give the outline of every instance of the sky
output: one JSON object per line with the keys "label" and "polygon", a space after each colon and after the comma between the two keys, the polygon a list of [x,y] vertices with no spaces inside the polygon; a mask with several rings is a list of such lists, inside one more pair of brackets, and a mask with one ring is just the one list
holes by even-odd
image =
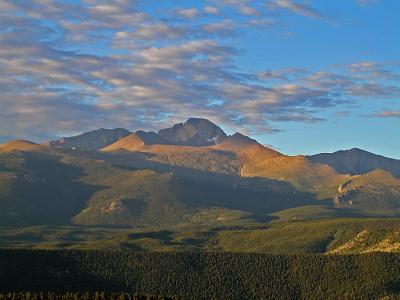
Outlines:
{"label": "sky", "polygon": [[44,0],[0,0],[0,142],[17,138],[40,142],[100,128],[118,128],[156,130],[184,121],[190,117],[204,117],[219,125],[229,134],[239,131],[286,154],[310,154],[357,148],[400,159],[400,0],[338,0],[332,1],[280,0],[207,0],[202,1],[126,0],[74,0],[66,1]]}

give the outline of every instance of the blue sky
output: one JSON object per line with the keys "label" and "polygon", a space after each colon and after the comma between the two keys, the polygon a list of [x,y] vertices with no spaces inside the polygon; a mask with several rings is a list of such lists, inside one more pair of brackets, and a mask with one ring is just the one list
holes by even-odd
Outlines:
{"label": "blue sky", "polygon": [[400,158],[400,40],[400,2],[393,0],[341,0],[333,1],[265,0],[145,1],[120,0],[102,1],[93,0],[71,1],[38,0],[28,1],[0,1],[0,141],[16,138],[42,141],[103,127],[156,130],[194,116],[207,118],[222,126],[229,134],[239,130],[286,154],[309,154],[357,147],[387,156]]}

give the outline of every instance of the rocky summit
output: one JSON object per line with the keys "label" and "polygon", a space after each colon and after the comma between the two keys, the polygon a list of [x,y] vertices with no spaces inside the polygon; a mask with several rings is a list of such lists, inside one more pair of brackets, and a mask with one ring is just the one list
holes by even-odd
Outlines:
{"label": "rocky summit", "polygon": [[71,137],[65,137],[55,141],[51,141],[50,145],[54,147],[69,148],[76,148],[90,150],[98,150],[117,141],[122,138],[130,134],[130,131],[121,128],[111,129],[106,129],[102,128],[97,130],[92,131]]}
{"label": "rocky summit", "polygon": [[197,146],[208,146],[212,145],[217,144],[223,140],[227,136],[223,130],[219,127],[210,121],[206,119],[198,118],[190,118],[184,123],[180,123],[173,126],[174,127],[159,130],[158,134],[163,138],[168,141],[172,144],[178,145]]}

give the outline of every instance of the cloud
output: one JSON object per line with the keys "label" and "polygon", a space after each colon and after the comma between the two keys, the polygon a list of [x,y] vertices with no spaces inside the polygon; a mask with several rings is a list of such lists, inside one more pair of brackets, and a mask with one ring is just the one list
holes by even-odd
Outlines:
{"label": "cloud", "polygon": [[218,15],[220,13],[219,9],[213,6],[208,6],[204,7],[204,12],[206,12],[208,14],[214,15]]}
{"label": "cloud", "polygon": [[231,37],[237,35],[236,24],[231,20],[223,20],[223,21],[211,23],[206,24],[202,26],[202,30],[210,34],[213,34],[220,37]]}
{"label": "cloud", "polygon": [[146,40],[169,39],[181,39],[186,37],[190,34],[187,27],[183,26],[174,26],[164,22],[155,22],[142,24],[138,26],[132,31],[117,31],[114,38],[118,41],[124,40],[124,42],[130,42],[126,40]]}
{"label": "cloud", "polygon": [[370,97],[387,99],[390,98],[396,98],[400,97],[400,87],[391,85],[380,84],[376,83],[363,83],[359,84],[355,83],[348,87],[345,91],[346,92],[351,95],[358,96]]}
{"label": "cloud", "polygon": [[180,9],[176,9],[175,12],[178,16],[186,18],[191,19],[195,18],[199,16],[200,12],[197,8],[187,8],[183,9],[184,8]]}
{"label": "cloud", "polygon": [[273,115],[268,118],[272,121],[283,122],[298,122],[315,123],[323,121],[325,121],[325,119],[320,117],[315,117],[311,116],[308,114],[303,114],[295,112],[292,112],[294,113],[283,115]]}
{"label": "cloud", "polygon": [[262,15],[262,13],[255,7],[255,3],[252,3],[255,1],[249,0],[221,0],[217,2],[219,3],[218,4],[225,6],[229,6],[233,8],[239,13],[246,16],[255,16],[257,17]]}
{"label": "cloud", "polygon": [[386,111],[378,112],[372,115],[372,116],[382,118],[399,118],[400,120],[400,110],[388,110]]}
{"label": "cloud", "polygon": [[[157,13],[144,12],[136,1],[123,0],[105,1],[86,0],[78,4],[74,2],[33,0],[29,1],[0,1],[0,136],[16,136],[23,138],[49,139],[57,135],[66,135],[102,127],[125,127],[129,129],[156,129],[183,119],[194,114],[209,118],[234,130],[246,130],[250,132],[278,132],[280,122],[304,122],[311,123],[323,121],[322,113],[328,109],[359,98],[394,98],[399,96],[399,78],[395,68],[383,63],[369,62],[356,62],[333,71],[322,70],[312,71],[299,68],[270,69],[255,72],[240,69],[236,62],[242,51],[228,43],[233,38],[240,36],[242,30],[251,24],[269,27],[274,21],[261,14],[260,5],[252,1],[226,0],[221,5],[210,1],[204,9],[179,9],[179,18],[170,17],[175,8]],[[303,4],[284,8],[311,16],[309,7]],[[232,11],[240,13],[240,20],[230,18]]]}
{"label": "cloud", "polygon": [[380,80],[391,80],[396,81],[400,79],[399,73],[390,69],[390,64],[384,64],[371,61],[364,61],[355,63],[349,65],[349,70],[359,78],[361,79]]}
{"label": "cloud", "polygon": [[306,3],[295,2],[294,0],[273,0],[268,3],[268,7],[271,9],[277,9],[277,8],[286,10],[296,14],[301,15],[305,17],[316,18],[321,19],[325,19],[326,17],[321,13],[317,10]]}
{"label": "cloud", "polygon": [[305,76],[308,72],[304,69],[298,68],[282,68],[284,69],[274,70],[270,70],[262,71],[258,73],[258,78],[261,80],[271,81],[269,80],[277,81],[284,81],[289,82]]}
{"label": "cloud", "polygon": [[386,65],[373,62],[358,62],[347,65],[346,64],[342,70],[339,70],[335,73],[324,71],[317,71],[301,79],[300,79],[305,85],[313,88],[329,90],[331,95],[335,94],[344,97],[384,99],[395,99],[400,97],[400,89],[398,85],[400,78],[397,73],[390,70],[390,65]]}
{"label": "cloud", "polygon": [[257,9],[251,6],[247,5],[240,5],[239,7],[239,11],[243,14],[249,16],[260,16],[261,14]]}

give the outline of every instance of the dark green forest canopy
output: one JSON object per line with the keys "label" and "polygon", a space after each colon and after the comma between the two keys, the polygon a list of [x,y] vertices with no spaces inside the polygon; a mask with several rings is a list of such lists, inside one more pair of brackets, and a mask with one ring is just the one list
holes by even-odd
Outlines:
{"label": "dark green forest canopy", "polygon": [[94,292],[99,291],[136,293],[140,295],[162,295],[168,297],[181,297],[185,299],[207,299],[211,298],[230,299],[368,299],[400,296],[400,255],[396,254],[337,255],[279,255],[224,253],[150,253],[119,251],[48,251],[26,250],[0,250],[0,288],[2,293],[32,291],[36,292],[51,291],[58,293],[73,292]]}
{"label": "dark green forest canopy", "polygon": [[81,293],[75,293],[67,292],[63,293],[45,292],[21,292],[17,293],[13,292],[0,294],[0,300],[65,300],[75,300],[79,299],[86,300],[147,300],[166,300],[179,299],[179,297],[169,297],[150,295],[142,295],[127,293],[113,293],[99,292],[87,293],[89,292]]}

